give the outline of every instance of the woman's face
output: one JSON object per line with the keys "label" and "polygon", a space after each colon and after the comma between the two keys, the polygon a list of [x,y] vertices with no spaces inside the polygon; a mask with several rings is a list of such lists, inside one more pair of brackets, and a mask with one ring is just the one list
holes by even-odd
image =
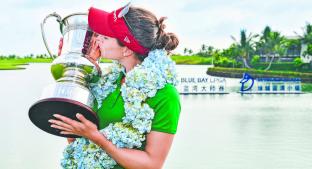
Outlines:
{"label": "woman's face", "polygon": [[98,35],[96,39],[96,42],[99,47],[101,55],[101,57],[114,60],[118,60],[122,58],[123,54],[123,47],[119,45],[116,38],[112,38],[107,36],[102,35]]}

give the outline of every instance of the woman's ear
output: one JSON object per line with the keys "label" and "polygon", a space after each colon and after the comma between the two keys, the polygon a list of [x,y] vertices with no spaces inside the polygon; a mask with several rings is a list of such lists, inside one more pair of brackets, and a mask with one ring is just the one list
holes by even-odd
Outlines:
{"label": "woman's ear", "polygon": [[134,55],[135,54],[132,50],[125,46],[124,45],[123,51],[123,55],[124,57],[128,57]]}

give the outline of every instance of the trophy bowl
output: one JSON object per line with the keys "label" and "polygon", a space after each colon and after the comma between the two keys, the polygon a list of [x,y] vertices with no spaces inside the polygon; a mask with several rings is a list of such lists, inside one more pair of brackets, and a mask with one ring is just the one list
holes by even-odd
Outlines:
{"label": "trophy bowl", "polygon": [[53,56],[49,49],[45,36],[44,29],[44,25],[47,19],[51,17],[56,17],[60,25],[60,30],[62,34],[62,43],[59,56],[54,59],[51,65],[51,72],[56,82],[45,87],[39,100],[32,105],[29,110],[29,117],[33,124],[44,131],[57,136],[75,138],[80,136],[72,135],[68,135],[60,134],[60,130],[51,127],[51,123],[48,122],[49,119],[55,119],[53,114],[59,114],[78,121],[75,114],[79,113],[98,126],[98,120],[96,114],[92,109],[93,109],[95,99],[88,87],[88,83],[91,82],[101,74],[100,68],[97,60],[91,59],[91,53],[95,54],[94,40],[97,35],[89,29],[87,21],[87,14],[79,13],[72,14],[62,19],[58,14],[54,13],[47,16],[41,24],[42,35],[44,42],[49,54],[53,57]]}

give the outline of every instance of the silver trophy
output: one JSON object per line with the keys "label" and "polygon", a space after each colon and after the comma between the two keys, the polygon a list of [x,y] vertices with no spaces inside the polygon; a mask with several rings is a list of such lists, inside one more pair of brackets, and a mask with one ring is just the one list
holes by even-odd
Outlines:
{"label": "silver trophy", "polygon": [[96,114],[92,109],[95,98],[87,87],[88,83],[101,74],[97,59],[93,59],[95,55],[99,54],[98,50],[93,46],[96,35],[88,28],[87,13],[76,13],[69,15],[62,19],[59,14],[53,13],[44,18],[43,22],[41,24],[41,28],[43,40],[49,54],[53,57],[45,37],[44,25],[48,18],[55,17],[59,23],[62,35],[60,49],[61,54],[52,61],[51,70],[53,76],[56,81],[55,83],[45,87],[39,100],[30,107],[29,112],[29,118],[39,128],[51,134],[64,137],[70,137],[74,138],[79,136],[73,135],[62,135],[58,129],[51,128],[48,119],[54,119],[53,114],[60,114],[75,120],[78,120],[75,115],[79,113],[85,116],[89,120],[98,125]]}

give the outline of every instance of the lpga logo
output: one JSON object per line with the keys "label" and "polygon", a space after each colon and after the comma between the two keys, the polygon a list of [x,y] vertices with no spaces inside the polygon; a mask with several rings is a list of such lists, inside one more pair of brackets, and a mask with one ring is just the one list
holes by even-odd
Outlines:
{"label": "lpga logo", "polygon": [[[248,73],[244,73],[243,75],[243,79],[241,79],[240,84],[241,82],[241,87],[240,91],[243,92],[251,90],[252,86],[253,88],[254,82],[254,78],[250,75]],[[245,87],[245,83],[249,83],[250,80],[251,82],[251,83],[246,89]]]}

